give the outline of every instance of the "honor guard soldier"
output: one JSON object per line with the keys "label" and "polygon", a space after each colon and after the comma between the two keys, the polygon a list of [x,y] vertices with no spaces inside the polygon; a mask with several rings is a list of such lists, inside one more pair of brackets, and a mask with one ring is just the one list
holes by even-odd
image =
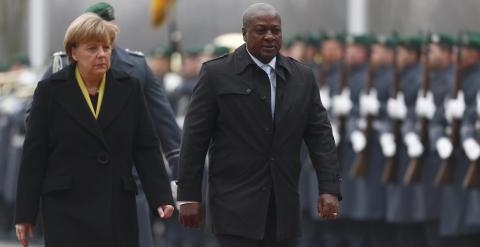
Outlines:
{"label": "honor guard soldier", "polygon": [[[454,160],[453,166],[451,171],[452,175],[452,180],[448,183],[444,184],[442,191],[440,221],[440,237],[442,237],[442,244],[453,246],[469,247],[478,245],[479,223],[478,212],[479,204],[473,199],[478,198],[478,194],[470,189],[466,190],[462,185],[468,170],[471,162],[476,162],[480,155],[480,147],[477,141],[477,132],[475,127],[477,119],[477,111],[476,107],[480,88],[480,33],[470,32],[466,32],[460,35],[458,42],[458,49],[460,61],[458,62],[460,77],[462,79],[455,82],[455,88],[462,89],[457,92],[452,91],[451,98],[445,105],[445,117],[450,124],[448,129],[455,131],[452,126],[455,121],[461,121],[461,128],[459,131],[460,136],[458,144],[454,146],[453,156]],[[477,223],[473,223],[476,219]]]}
{"label": "honor guard soldier", "polygon": [[[423,75],[423,67],[421,61],[424,38],[417,36],[406,36],[399,37],[396,52],[396,64],[398,72],[399,86],[396,81],[392,84],[394,89],[393,98],[388,99],[387,110],[391,119],[391,128],[393,133],[401,133],[395,137],[396,153],[392,158],[395,162],[396,178],[387,185],[387,209],[386,214],[387,222],[396,224],[396,232],[397,236],[396,240],[400,246],[426,246],[423,224],[416,217],[416,211],[423,207],[423,199],[424,195],[422,186],[412,185],[403,185],[403,178],[407,171],[410,161],[420,157],[424,151],[424,147],[421,143],[417,128],[417,116],[415,112],[415,105],[422,81]],[[401,122],[401,127],[396,124]]]}
{"label": "honor guard soldier", "polygon": [[[417,216],[417,220],[425,222],[425,231],[428,241],[427,246],[438,246],[439,241],[438,234],[438,225],[440,209],[440,194],[441,190],[435,186],[435,177],[439,169],[443,159],[448,158],[452,153],[453,147],[445,130],[446,123],[442,109],[446,101],[448,95],[454,92],[455,74],[455,70],[452,58],[454,54],[454,49],[456,45],[456,40],[453,36],[443,33],[431,33],[427,35],[424,53],[424,64],[425,68],[424,73],[429,73],[427,79],[424,74],[424,83],[428,79],[427,86],[422,85],[422,89],[419,93],[416,104],[416,113],[422,124],[422,119],[428,121],[428,127],[425,140],[423,140],[425,148],[423,156],[423,161],[421,165],[421,178],[418,182],[423,186],[424,191],[424,195],[422,199],[423,207],[416,208]],[[418,136],[423,136],[421,129]]]}

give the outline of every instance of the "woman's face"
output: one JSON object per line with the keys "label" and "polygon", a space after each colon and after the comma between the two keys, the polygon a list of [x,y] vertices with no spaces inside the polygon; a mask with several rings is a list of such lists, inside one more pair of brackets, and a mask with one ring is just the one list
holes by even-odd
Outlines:
{"label": "woman's face", "polygon": [[110,66],[111,50],[112,50],[111,45],[103,41],[89,41],[85,42],[82,42],[72,49],[72,55],[73,59],[77,62],[77,65],[82,75],[87,76],[102,76],[106,73]]}

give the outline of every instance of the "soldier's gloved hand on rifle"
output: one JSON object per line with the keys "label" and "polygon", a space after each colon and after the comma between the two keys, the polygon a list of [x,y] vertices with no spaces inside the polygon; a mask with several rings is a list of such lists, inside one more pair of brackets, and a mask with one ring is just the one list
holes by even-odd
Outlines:
{"label": "soldier's gloved hand on rifle", "polygon": [[363,151],[366,145],[366,140],[365,136],[362,132],[358,131],[353,131],[350,137],[350,139],[352,143],[353,150],[357,153]]}
{"label": "soldier's gloved hand on rifle", "polygon": [[390,133],[385,133],[387,134],[382,134],[380,137],[380,142],[383,155],[388,158],[393,156],[395,154],[396,150],[396,146],[394,138],[394,135]]}
{"label": "soldier's gloved hand on rifle", "polygon": [[464,150],[466,155],[470,161],[475,161],[479,158],[480,154],[480,145],[472,138],[467,138],[462,144]]}
{"label": "soldier's gloved hand on rifle", "polygon": [[331,126],[332,130],[332,133],[336,146],[338,146],[340,142],[340,138],[341,138],[337,128],[336,124],[333,124],[332,122]]}
{"label": "soldier's gloved hand on rifle", "polygon": [[420,141],[419,137],[415,133],[409,132],[411,133],[406,134],[404,140],[405,145],[406,143],[407,148],[407,152],[410,158],[417,158],[423,153],[424,149],[423,145]]}
{"label": "soldier's gloved hand on rifle", "polygon": [[331,106],[330,92],[328,87],[324,86],[320,89],[320,95],[321,101],[325,109],[329,109]]}
{"label": "soldier's gloved hand on rifle", "polygon": [[420,117],[426,118],[430,120],[433,118],[436,108],[434,102],[433,95],[431,91],[428,91],[425,97],[422,95],[424,95],[423,91],[420,91],[416,101],[416,105],[415,110],[417,115]]}
{"label": "soldier's gloved hand on rifle", "polygon": [[454,119],[461,119],[463,116],[466,107],[465,105],[464,96],[463,92],[459,92],[456,98],[454,99],[448,99],[445,103],[445,115],[446,119],[450,122]]}
{"label": "soldier's gloved hand on rifle", "polygon": [[399,92],[396,97],[397,98],[389,98],[387,104],[387,111],[390,117],[397,120],[404,120],[407,114],[407,108],[405,102],[403,93]]}
{"label": "soldier's gloved hand on rifle", "polygon": [[440,158],[444,160],[450,157],[451,154],[453,150],[453,146],[451,142],[448,138],[444,137],[442,137],[436,142],[435,146]]}
{"label": "soldier's gloved hand on rifle", "polygon": [[378,115],[379,110],[380,108],[380,104],[377,97],[377,93],[375,89],[371,89],[369,93],[367,94],[361,94],[360,99],[360,112],[361,116],[365,116],[370,115],[374,116]]}
{"label": "soldier's gloved hand on rifle", "polygon": [[341,93],[337,95],[333,96],[332,102],[333,112],[335,115],[339,116],[343,116],[347,115],[350,111],[352,107],[352,103],[350,99],[350,91],[348,88],[344,89],[343,89]]}

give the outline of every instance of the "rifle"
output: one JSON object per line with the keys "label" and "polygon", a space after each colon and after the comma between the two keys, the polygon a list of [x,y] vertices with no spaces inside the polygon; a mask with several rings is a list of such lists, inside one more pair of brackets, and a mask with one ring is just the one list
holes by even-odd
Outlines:
{"label": "rifle", "polygon": [[[356,158],[350,171],[350,176],[354,178],[365,177],[368,169],[368,153],[370,149],[370,144],[369,140],[372,133],[373,125],[373,118],[375,117],[368,113],[367,118],[367,125],[365,130],[363,133],[366,138],[367,142],[365,148],[360,152],[356,156]],[[374,71],[371,59],[371,52],[369,52],[368,76],[367,83],[367,94],[370,94],[374,86]]]}
{"label": "rifle", "polygon": [[471,161],[465,177],[463,181],[463,188],[466,189],[475,188],[479,188],[480,186],[480,168],[478,162],[478,160],[474,161]]}
{"label": "rifle", "polygon": [[463,181],[462,185],[464,189],[476,188],[480,188],[480,166],[479,161],[478,159],[474,161],[470,161],[470,164],[466,174],[463,180]]}
{"label": "rifle", "polygon": [[[453,154],[443,161],[436,175],[435,180],[435,185],[440,186],[450,184],[453,182],[454,165],[455,159]],[[457,61],[455,81],[455,95],[457,98],[462,86],[462,69],[460,65],[462,57],[461,47],[462,49],[461,43],[459,43],[457,53]],[[452,121],[450,140],[453,146],[456,147],[459,143],[459,136],[460,120],[454,118]],[[459,42],[461,42],[461,34],[459,34]]]}
{"label": "rifle", "polygon": [[[344,52],[342,60],[342,64],[340,82],[340,87],[339,92],[342,93],[342,91],[348,87],[348,79],[349,69],[345,59],[346,55],[345,46],[343,52]],[[338,127],[340,138],[340,142],[338,146],[341,147],[345,141],[345,130],[346,132],[345,126],[346,116],[338,116],[337,120],[338,122]],[[340,151],[339,153],[338,151],[338,158],[340,164],[342,162],[343,156]]]}
{"label": "rifle", "polygon": [[[397,119],[394,120],[393,133],[395,142],[397,150],[393,156],[388,158],[382,174],[382,182],[386,184],[396,182],[397,179],[399,154],[398,149],[400,147],[402,139],[402,135],[401,131],[402,121]],[[393,85],[394,89],[393,96],[397,97],[400,92],[400,71],[397,64],[397,52],[395,47],[394,54],[394,81]],[[394,35],[395,37],[395,32]]]}
{"label": "rifle", "polygon": [[[421,179],[423,164],[427,152],[424,151],[420,157],[415,158],[411,159],[404,176],[404,184],[409,185],[413,183],[417,183],[421,181]],[[424,47],[424,55],[425,53],[424,62],[424,71],[422,87],[423,93],[423,97],[426,97],[428,92],[430,88],[431,81],[430,80],[430,73],[429,52],[428,43]],[[423,150],[428,150],[429,139],[428,136],[428,129],[429,121],[425,116],[421,120],[421,129],[420,136],[422,144],[426,148]],[[429,35],[427,33],[427,38]]]}

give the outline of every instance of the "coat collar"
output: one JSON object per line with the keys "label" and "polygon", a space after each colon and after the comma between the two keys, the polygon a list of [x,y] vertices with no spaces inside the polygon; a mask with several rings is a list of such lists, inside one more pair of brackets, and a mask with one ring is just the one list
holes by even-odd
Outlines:
{"label": "coat collar", "polygon": [[99,139],[100,142],[107,146],[103,136],[103,130],[109,126],[109,125],[122,110],[128,100],[131,93],[131,87],[123,81],[129,78],[124,72],[110,69],[107,73],[105,92],[103,103],[98,120],[95,119],[87,105],[75,78],[75,64],[71,64],[58,73],[51,76],[51,81],[59,81],[59,89],[54,96],[59,105],[67,112],[69,116],[86,129],[90,133]]}
{"label": "coat collar", "polygon": [[[252,59],[248,53],[246,47],[246,43],[235,50],[233,54],[234,65],[235,69],[235,73],[239,74],[243,72],[247,67],[251,65],[256,66],[255,62]],[[292,70],[291,66],[291,62],[285,57],[279,54],[277,55],[276,70],[277,75],[281,77],[285,81],[287,81],[287,74],[290,74]]]}

